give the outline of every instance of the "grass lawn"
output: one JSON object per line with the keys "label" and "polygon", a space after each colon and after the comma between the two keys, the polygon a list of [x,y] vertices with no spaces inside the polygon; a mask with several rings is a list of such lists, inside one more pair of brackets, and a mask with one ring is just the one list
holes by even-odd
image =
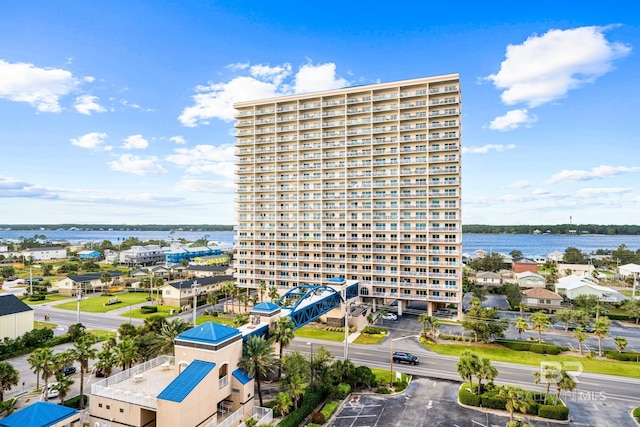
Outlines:
{"label": "grass lawn", "polygon": [[303,338],[310,338],[340,342],[344,341],[344,332],[339,332],[327,331],[323,329],[312,327],[303,327],[295,331],[295,336]]}
{"label": "grass lawn", "polygon": [[93,335],[97,338],[98,342],[106,341],[109,337],[114,337],[118,336],[116,331],[102,330],[91,329],[87,329],[85,332]]}
{"label": "grass lawn", "polygon": [[[371,368],[371,370],[375,376],[379,386],[389,385],[390,375],[390,371],[382,369],[375,368]],[[405,373],[401,373],[401,381],[407,382],[411,376]],[[393,379],[394,383],[398,381],[396,377],[397,372],[394,372]]]}
{"label": "grass lawn", "polygon": [[377,344],[381,342],[388,335],[384,334],[367,334],[361,333],[353,342],[353,343],[358,344]]}
{"label": "grass lawn", "polygon": [[[158,311],[153,313],[145,314],[141,313],[141,309],[132,309],[131,312],[127,311],[127,312],[121,314],[122,317],[129,317],[133,318],[144,319],[156,315],[160,315],[166,317],[171,316],[171,310],[174,310],[174,314],[178,313],[179,307],[174,306],[170,306],[158,305]],[[121,303],[117,305],[122,305]],[[151,303],[148,305],[152,305]]]}
{"label": "grass lawn", "polygon": [[[138,304],[146,301],[148,294],[146,293],[119,293],[112,296],[101,296],[91,297],[81,300],[80,309],[82,312],[103,313],[113,310],[131,305]],[[77,310],[77,300],[73,301],[57,305],[56,308],[71,310]],[[112,299],[116,297],[122,302],[117,304],[105,305],[109,299]]]}
{"label": "grass lawn", "polygon": [[635,378],[640,378],[640,364],[632,362],[624,362],[607,359],[591,359],[584,357],[565,355],[544,355],[522,351],[517,351],[494,345],[481,345],[477,346],[473,345],[453,344],[423,344],[426,348],[439,354],[458,356],[465,350],[470,350],[481,357],[486,357],[493,361],[529,365],[538,367],[541,361],[552,361],[565,362],[569,361],[581,363],[585,372],[597,373],[611,375],[618,375]]}
{"label": "grass lawn", "polygon": [[631,297],[633,293],[633,290],[629,289],[631,290],[618,290],[618,292],[625,296]]}
{"label": "grass lawn", "polygon": [[[29,301],[28,298],[22,301],[29,305],[38,305],[46,303],[54,302],[73,298],[73,297],[58,295],[46,295],[45,300],[39,301]],[[77,304],[77,300],[74,300],[74,304]]]}
{"label": "grass lawn", "polygon": [[206,315],[200,315],[196,320],[197,325],[208,322],[212,322],[229,326],[233,327],[233,318],[217,317]]}
{"label": "grass lawn", "polygon": [[34,329],[53,329],[57,327],[59,325],[54,323],[41,321],[35,320],[34,323]]}

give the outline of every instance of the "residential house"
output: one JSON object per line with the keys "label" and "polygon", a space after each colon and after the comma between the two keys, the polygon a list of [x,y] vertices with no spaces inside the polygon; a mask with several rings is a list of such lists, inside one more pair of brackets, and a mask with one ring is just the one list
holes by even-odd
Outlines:
{"label": "residential house", "polygon": [[24,334],[33,330],[34,324],[34,312],[31,307],[12,294],[0,294],[0,341],[5,338],[15,339]]}
{"label": "residential house", "polygon": [[90,273],[79,275],[69,275],[57,282],[57,285],[60,295],[69,296],[76,296],[80,288],[83,293],[88,293],[101,292],[108,287],[121,285],[126,276],[125,274],[119,271],[114,270],[109,272],[112,279],[110,283],[103,283],[102,278],[103,272]]}
{"label": "residential house", "polygon": [[543,288],[533,288],[531,289],[527,289],[522,292],[523,298],[523,302],[527,307],[538,308],[543,308],[553,310],[559,309],[563,300],[563,297],[557,293]]}
{"label": "residential house", "polygon": [[226,265],[188,265],[185,270],[186,275],[190,277],[200,278],[205,277],[211,277],[219,275],[233,275],[233,268]]}
{"label": "residential house", "polygon": [[560,276],[567,276],[571,275],[582,276],[592,276],[595,268],[592,264],[572,264],[558,263],[557,266],[558,272]]}
{"label": "residential house", "polygon": [[525,271],[520,273],[516,273],[515,275],[519,288],[545,288],[545,277],[537,273],[533,273],[529,271]]}
{"label": "residential house", "polygon": [[80,417],[80,413],[75,409],[49,402],[35,402],[12,414],[3,419],[0,419],[0,427],[81,427]]}
{"label": "residential house", "polygon": [[595,295],[601,302],[618,303],[628,298],[611,288],[596,284],[590,276],[581,276],[571,275],[558,279],[556,286],[556,292],[567,297],[569,300],[573,300],[579,296],[584,295]]}
{"label": "residential house", "polygon": [[547,256],[549,260],[557,263],[562,262],[564,257],[564,253],[559,251],[554,251],[550,253]]}
{"label": "residential house", "polygon": [[91,387],[91,395],[89,401],[90,424],[105,427],[139,427],[146,426],[169,427],[194,427],[237,426],[239,422],[255,414],[260,424],[271,421],[272,410],[254,407],[254,379],[237,367],[242,355],[243,339],[268,328],[268,323],[262,324],[260,314],[253,323],[239,329],[211,322],[199,325],[176,336],[174,356],[162,356],[95,383]]}
{"label": "residential house", "polygon": [[542,266],[549,261],[549,258],[545,255],[537,255],[530,258],[534,261],[535,261],[538,266]]}
{"label": "residential house", "polygon": [[218,248],[212,248],[207,246],[195,247],[189,247],[185,245],[172,245],[165,255],[165,263],[179,263],[183,261],[189,261],[199,257],[222,255],[222,250]]}
{"label": "residential house", "polygon": [[618,267],[618,272],[619,276],[623,278],[630,277],[640,277],[640,265],[639,265],[631,263]]}
{"label": "residential house", "polygon": [[475,277],[475,284],[479,286],[501,286],[503,282],[502,276],[500,274],[493,272],[478,272]]}
{"label": "residential house", "polygon": [[67,250],[62,247],[39,247],[37,248],[31,248],[25,249],[20,252],[20,256],[24,256],[25,259],[31,259],[34,261],[42,261],[62,259],[67,259]]}
{"label": "residential house", "polygon": [[512,268],[515,274],[520,273],[527,271],[534,273],[537,273],[537,264],[534,260],[527,258],[514,258],[512,264]]}
{"label": "residential house", "polygon": [[102,256],[100,252],[99,251],[91,250],[83,250],[79,252],[78,253],[78,257],[83,260],[92,259],[97,260],[95,259],[100,259]]}
{"label": "residential house", "polygon": [[219,287],[223,282],[234,281],[233,276],[219,275],[220,276],[205,277],[197,279],[166,283],[160,289],[163,305],[183,307],[184,306],[192,306],[194,293],[199,296],[209,294]]}

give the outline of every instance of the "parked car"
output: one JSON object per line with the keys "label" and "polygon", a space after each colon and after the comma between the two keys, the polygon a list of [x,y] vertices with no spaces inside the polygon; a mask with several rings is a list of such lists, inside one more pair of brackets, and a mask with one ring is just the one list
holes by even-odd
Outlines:
{"label": "parked car", "polygon": [[103,370],[99,368],[98,367],[95,371],[95,376],[98,377],[105,377]]}
{"label": "parked car", "polygon": [[400,352],[394,352],[392,358],[393,362],[396,363],[405,363],[409,364],[418,365],[419,363],[419,359],[415,356],[410,353]]}
{"label": "parked car", "polygon": [[55,398],[59,396],[59,391],[57,388],[58,383],[56,382],[52,382],[54,383],[49,383],[46,390],[42,390],[44,394],[46,391],[47,397],[47,399],[50,399]]}
{"label": "parked car", "polygon": [[55,373],[62,373],[66,376],[68,376],[76,373],[76,368],[73,366],[67,366],[65,367],[60,369]]}
{"label": "parked car", "polygon": [[385,314],[384,314],[380,317],[384,320],[393,320],[393,321],[397,320],[397,315],[393,313],[387,313]]}
{"label": "parked car", "polygon": [[448,309],[444,308],[440,308],[435,311],[434,315],[440,317],[445,317],[450,315],[450,313]]}

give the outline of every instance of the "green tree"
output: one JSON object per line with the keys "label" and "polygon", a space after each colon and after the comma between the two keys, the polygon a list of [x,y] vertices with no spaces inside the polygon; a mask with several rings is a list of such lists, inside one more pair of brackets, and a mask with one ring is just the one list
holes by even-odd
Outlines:
{"label": "green tree", "polygon": [[5,266],[0,268],[0,275],[5,279],[6,279],[15,275],[15,268],[11,266]]}
{"label": "green tree", "polygon": [[587,336],[583,328],[579,327],[577,328],[576,328],[574,332],[574,336],[577,340],[578,342],[580,355],[584,354],[583,353],[583,346],[582,342],[586,340]]}
{"label": "green tree", "polygon": [[[295,395],[291,392],[299,387],[298,382],[307,383],[310,381],[310,377],[311,367],[308,358],[304,356],[299,351],[295,351],[283,356],[281,362],[283,376],[280,381],[280,390],[293,396]],[[297,404],[296,397],[293,402]]]}
{"label": "green tree", "polygon": [[269,342],[262,337],[252,336],[247,339],[243,345],[243,354],[238,366],[246,372],[250,377],[254,377],[256,382],[259,398],[260,406],[264,406],[261,387],[261,378],[266,377],[269,373],[273,371],[277,362]]}
{"label": "green tree", "polygon": [[137,327],[129,323],[122,323],[118,328],[118,335],[121,341],[127,338],[132,338],[136,336],[138,332]]}
{"label": "green tree", "polygon": [[614,339],[615,345],[619,352],[622,352],[625,348],[627,346],[628,342],[626,338],[622,336],[616,336]]}
{"label": "green tree", "polygon": [[440,323],[438,319],[434,316],[430,316],[426,313],[423,313],[418,316],[418,320],[423,326],[423,334],[426,338],[426,331],[427,327],[430,328],[430,332],[431,336],[434,341],[436,340],[436,330]]}
{"label": "green tree", "polygon": [[44,262],[41,266],[43,276],[50,276],[53,270],[53,265],[49,264],[44,264]]}
{"label": "green tree", "polygon": [[462,325],[465,330],[474,334],[476,341],[482,341],[487,342],[496,338],[500,338],[504,337],[504,333],[509,324],[509,320],[505,318],[501,319],[495,309],[482,307],[478,299],[472,297],[468,311],[463,320]]}
{"label": "green tree", "polygon": [[110,376],[114,366],[116,363],[116,357],[114,351],[108,348],[106,348],[97,354],[97,359],[95,366],[96,368],[101,370],[105,377],[109,377]]}
{"label": "green tree", "polygon": [[160,354],[173,354],[174,352],[175,340],[178,335],[191,328],[190,324],[179,318],[177,318],[171,321],[163,323],[161,328],[160,337],[162,341],[162,346],[160,350]]}
{"label": "green tree", "polygon": [[480,364],[480,360],[478,356],[474,353],[469,350],[465,350],[460,356],[456,366],[456,370],[462,379],[469,382],[470,388],[473,393],[473,377],[477,374]]}
{"label": "green tree", "polygon": [[81,323],[74,323],[76,324],[71,324],[68,328],[68,333],[72,341],[74,342],[81,338],[85,333],[86,327]]}
{"label": "green tree", "polygon": [[287,415],[293,405],[293,403],[289,394],[284,392],[279,392],[275,399],[275,403],[273,407],[274,411],[278,413],[283,416]]}
{"label": "green tree", "polygon": [[469,265],[469,267],[477,271],[497,272],[502,269],[506,267],[503,255],[496,253],[492,252],[484,257],[477,257],[473,259]]}
{"label": "green tree", "polygon": [[608,317],[600,317],[595,321],[593,334],[594,333],[598,339],[598,355],[602,357],[602,345],[601,341],[609,335],[611,322]]}
{"label": "green tree", "polygon": [[[288,316],[280,317],[274,326],[273,331],[270,338],[275,342],[279,344],[279,360],[282,361],[284,349],[292,342],[295,337],[295,325],[292,319]],[[281,364],[279,364],[277,374],[279,379],[281,378],[282,370]]]}
{"label": "green tree", "polygon": [[121,366],[123,370],[131,367],[133,363],[136,359],[138,350],[133,339],[128,337],[123,339],[114,347],[115,359],[117,364]]}
{"label": "green tree", "polygon": [[239,313],[234,316],[233,322],[232,322],[234,327],[239,327],[248,323],[249,323],[249,315],[246,313]]}
{"label": "green tree", "polygon": [[576,388],[576,384],[572,377],[565,371],[561,370],[556,381],[556,393],[555,406],[558,406],[560,399],[560,395],[561,391],[572,391]]}
{"label": "green tree", "polygon": [[477,370],[475,374],[478,380],[478,394],[483,394],[482,385],[482,381],[492,382],[498,375],[497,369],[491,364],[491,360],[488,358],[479,358]]}
{"label": "green tree", "polygon": [[97,350],[93,346],[97,340],[93,335],[86,335],[76,341],[72,350],[75,360],[79,362],[80,366],[80,395],[79,408],[80,410],[84,409],[84,400],[82,397],[84,394],[84,376],[88,369],[89,361],[96,358]]}
{"label": "green tree", "polygon": [[531,325],[532,329],[537,330],[538,334],[538,343],[542,342],[542,330],[547,329],[551,322],[550,317],[546,314],[542,312],[536,312],[529,317],[529,321]]}
{"label": "green tree", "polygon": [[111,283],[113,280],[113,279],[112,275],[108,272],[103,272],[100,279],[102,286],[103,284],[103,292],[105,291],[105,287],[108,288]]}
{"label": "green tree", "polygon": [[629,299],[624,301],[621,307],[625,313],[630,319],[634,319],[636,324],[638,324],[640,320],[640,300],[636,299]]}
{"label": "green tree", "polygon": [[[70,377],[63,374],[63,373],[59,373],[55,375],[56,383],[52,387],[52,389],[58,391],[60,400],[60,404],[64,403],[65,398],[68,394],[74,382]],[[79,401],[83,401],[82,397]]]}
{"label": "green tree", "polygon": [[269,289],[269,293],[268,295],[272,303],[275,303],[280,297],[280,296],[276,287],[274,286],[270,286]]}
{"label": "green tree", "polygon": [[545,385],[545,394],[544,398],[543,403],[546,404],[550,389],[551,384],[556,381],[557,375],[558,375],[557,370],[547,366],[541,366],[541,369],[538,371],[534,371],[533,373],[535,384],[540,384],[542,381]]}
{"label": "green tree", "polygon": [[509,413],[510,418],[510,422],[513,422],[513,418],[514,410],[525,414],[530,404],[530,400],[523,389],[509,385],[505,385],[500,388],[498,395],[506,400],[506,408]]}
{"label": "green tree", "polygon": [[[38,364],[37,367],[32,364],[32,369],[40,372],[44,383],[44,390],[48,390],[48,384],[49,380],[57,369],[56,360],[52,350],[46,347],[36,349],[33,353],[29,363],[33,362]],[[48,400],[47,395],[45,392],[45,400]]]}
{"label": "green tree", "polygon": [[569,247],[565,249],[565,252],[563,257],[563,261],[568,264],[586,264],[588,258],[580,250],[574,247]]}
{"label": "green tree", "polygon": [[524,317],[519,317],[515,319],[514,325],[518,332],[518,339],[521,340],[522,338],[522,333],[528,329],[529,325]]}
{"label": "green tree", "polygon": [[259,288],[260,300],[261,304],[264,300],[264,294],[266,293],[267,287],[266,283],[264,281],[260,281]]}
{"label": "green tree", "polygon": [[27,361],[31,367],[36,376],[37,383],[35,388],[39,388],[40,373],[42,372],[44,362],[43,359],[44,353],[36,350],[28,357]]}
{"label": "green tree", "polygon": [[522,258],[523,256],[523,252],[520,250],[513,250],[509,252],[509,254],[510,256],[515,259],[516,258]]}
{"label": "green tree", "polygon": [[18,385],[19,377],[19,373],[10,363],[6,362],[0,362],[0,402],[4,402],[4,392],[11,390],[12,387]]}

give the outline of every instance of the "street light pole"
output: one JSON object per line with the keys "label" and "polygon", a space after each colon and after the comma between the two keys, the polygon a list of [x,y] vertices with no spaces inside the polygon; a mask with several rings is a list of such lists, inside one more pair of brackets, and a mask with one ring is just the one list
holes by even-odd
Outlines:
{"label": "street light pole", "polygon": [[309,345],[310,345],[310,384],[311,388],[313,388],[314,380],[314,375],[313,356],[313,343],[311,342],[306,343]]}
{"label": "street light pole", "polygon": [[80,323],[80,312],[81,298],[82,284],[81,281],[78,285],[78,289],[77,308],[77,323]]}
{"label": "street light pole", "polygon": [[193,297],[193,324],[194,328],[196,326],[197,318],[197,291],[196,291],[199,284],[195,279],[192,285],[192,286],[194,294]]}

